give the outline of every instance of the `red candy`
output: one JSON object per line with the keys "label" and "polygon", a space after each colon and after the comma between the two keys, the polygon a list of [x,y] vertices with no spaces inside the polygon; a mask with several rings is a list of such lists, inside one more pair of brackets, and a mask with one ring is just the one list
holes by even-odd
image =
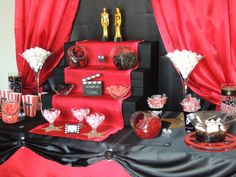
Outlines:
{"label": "red candy", "polygon": [[159,118],[155,117],[149,117],[149,118],[145,120],[144,118],[139,120],[134,129],[135,133],[140,137],[144,139],[150,139],[155,137],[158,136],[159,133],[161,128],[161,122]]}
{"label": "red candy", "polygon": [[2,107],[2,120],[6,123],[12,124],[18,122],[19,106],[20,106],[18,102],[9,102],[5,101],[7,102],[1,103],[3,104]]}

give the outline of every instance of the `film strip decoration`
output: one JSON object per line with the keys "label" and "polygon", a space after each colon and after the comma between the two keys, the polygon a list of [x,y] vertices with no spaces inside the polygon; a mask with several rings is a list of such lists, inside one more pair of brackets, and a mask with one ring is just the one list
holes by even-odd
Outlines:
{"label": "film strip decoration", "polygon": [[93,75],[92,75],[83,79],[82,78],[83,92],[83,96],[98,96],[102,95],[102,81],[90,81],[93,79],[97,78],[101,76],[102,75],[98,73]]}
{"label": "film strip decoration", "polygon": [[79,134],[80,130],[80,125],[78,124],[65,124],[65,134]]}

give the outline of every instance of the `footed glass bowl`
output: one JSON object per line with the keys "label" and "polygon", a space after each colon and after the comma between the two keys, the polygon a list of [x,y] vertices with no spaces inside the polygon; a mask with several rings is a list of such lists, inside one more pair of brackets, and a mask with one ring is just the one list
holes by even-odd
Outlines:
{"label": "footed glass bowl", "polygon": [[192,113],[192,119],[191,121],[195,129],[196,133],[196,140],[200,142],[206,142],[211,143],[222,142],[225,140],[226,134],[232,123],[235,122],[235,117],[227,115],[227,114],[215,111],[198,111],[200,112]]}

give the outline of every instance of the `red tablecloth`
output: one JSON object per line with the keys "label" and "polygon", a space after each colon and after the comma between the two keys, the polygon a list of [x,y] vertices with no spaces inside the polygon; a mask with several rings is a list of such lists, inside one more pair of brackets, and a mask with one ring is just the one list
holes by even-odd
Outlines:
{"label": "red tablecloth", "polygon": [[5,162],[0,166],[0,177],[131,177],[119,164],[114,161],[110,161],[104,160],[96,163],[87,167],[72,167],[64,165],[59,164],[55,162],[44,158],[27,148],[21,148]]}

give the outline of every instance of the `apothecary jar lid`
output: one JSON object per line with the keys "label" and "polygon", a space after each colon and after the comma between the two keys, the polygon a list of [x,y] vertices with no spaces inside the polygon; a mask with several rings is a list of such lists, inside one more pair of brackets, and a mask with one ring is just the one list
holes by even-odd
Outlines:
{"label": "apothecary jar lid", "polygon": [[226,96],[236,96],[236,84],[230,83],[225,83],[221,85],[221,95]]}

